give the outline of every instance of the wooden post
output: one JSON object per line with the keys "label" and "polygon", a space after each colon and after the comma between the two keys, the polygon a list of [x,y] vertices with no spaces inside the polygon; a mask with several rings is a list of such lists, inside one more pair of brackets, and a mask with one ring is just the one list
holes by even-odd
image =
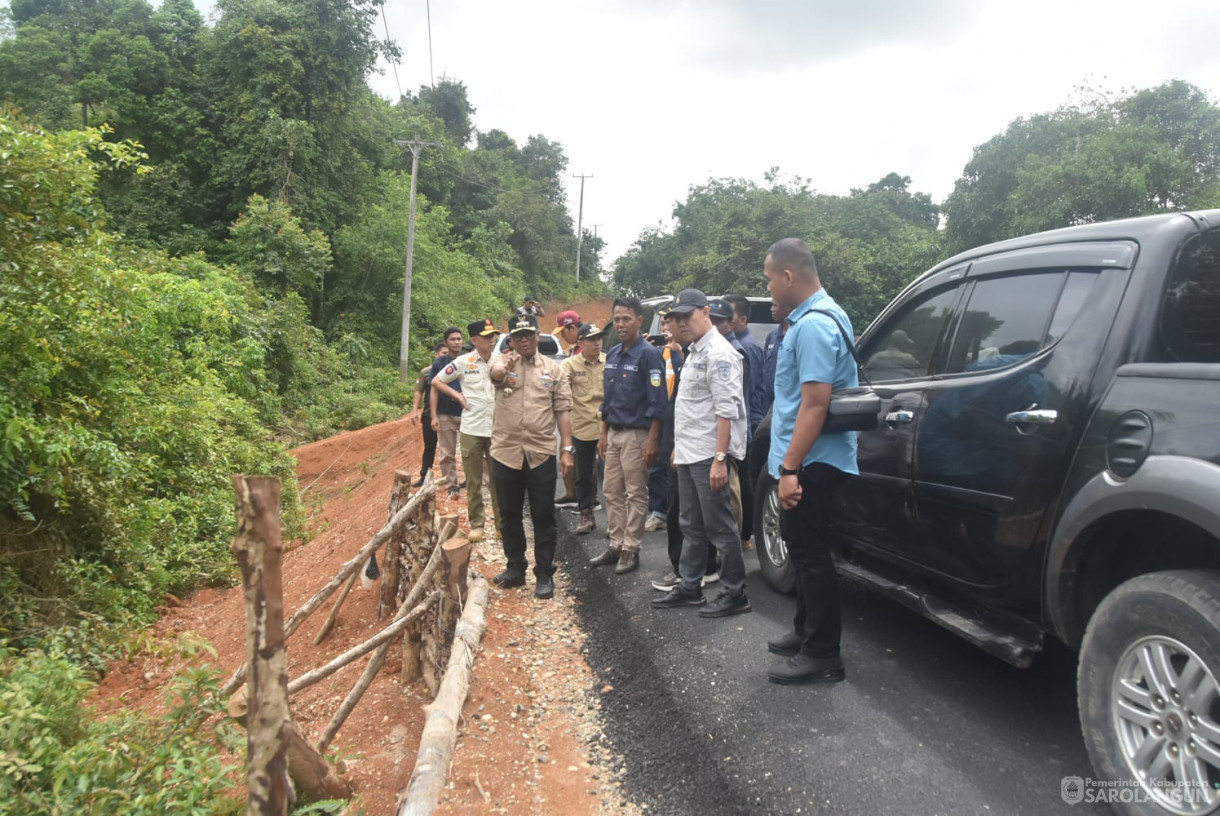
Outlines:
{"label": "wooden post", "polygon": [[247,702],[248,742],[248,816],[285,816],[295,797],[289,780],[287,754],[282,735],[289,721],[281,568],[282,548],[280,525],[280,484],[278,478],[233,476],[236,499],[237,531],[231,547],[241,567],[246,610],[247,665],[249,669],[250,689]]}
{"label": "wooden post", "polygon": [[454,629],[464,601],[471,545],[464,536],[456,536],[444,542],[441,546],[447,568],[446,591],[449,603],[442,607],[441,622],[442,629],[447,632]]}
{"label": "wooden post", "polygon": [[[379,622],[396,607],[401,577],[400,556],[405,536],[400,533],[387,540],[384,560],[385,568],[380,593],[377,615]],[[411,482],[411,472],[396,469],[389,507],[389,517],[393,518],[400,506],[408,500]]]}
{"label": "wooden post", "polygon": [[427,816],[433,813],[445,784],[456,741],[457,724],[468,692],[473,664],[485,626],[485,610],[489,595],[488,584],[481,578],[475,578],[470,587],[469,598],[456,629],[456,634],[439,694],[428,710],[413,772],[406,789],[400,796],[402,803],[397,816]]}
{"label": "wooden post", "polygon": [[[396,529],[414,515],[423,506],[430,509],[435,493],[435,484],[429,480],[391,520],[361,548],[355,556],[344,564],[337,575],[298,610],[292,616],[283,627],[285,638],[289,637],[301,623],[358,570],[364,567],[370,555],[375,552]],[[219,691],[220,695],[226,697],[232,694],[246,678],[248,664],[242,664]],[[429,524],[432,515],[428,512]]]}

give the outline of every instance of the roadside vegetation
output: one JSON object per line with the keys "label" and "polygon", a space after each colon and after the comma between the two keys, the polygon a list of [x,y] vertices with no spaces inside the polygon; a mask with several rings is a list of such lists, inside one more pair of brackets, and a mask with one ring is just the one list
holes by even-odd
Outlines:
{"label": "roadside vegetation", "polygon": [[[422,366],[439,331],[477,314],[503,317],[526,292],[577,302],[606,293],[598,274],[571,281],[577,241],[565,201],[566,160],[561,145],[535,134],[521,145],[501,130],[477,131],[463,83],[447,78],[391,103],[370,92],[364,78],[396,46],[377,38],[374,0],[218,0],[216,24],[206,25],[190,0],[11,1],[0,31],[0,391],[0,806],[0,812],[204,813],[231,810],[222,751],[235,737],[207,726],[214,680],[206,669],[186,678],[167,717],[92,717],[84,703],[92,682],[169,597],[231,579],[232,473],[262,473],[281,477],[287,537],[304,535],[304,519],[288,446],[400,416],[411,398],[396,372],[411,161],[395,137],[439,142],[421,156],[413,292],[411,360]],[[788,234],[809,237],[836,292],[861,327],[908,280],[952,250],[1038,228],[1161,210],[1220,205],[1220,110],[1196,88],[1175,82],[1102,103],[1021,119],[977,150],[952,196],[940,206],[896,172],[845,197],[818,194],[807,179],[709,180],[676,206],[674,231],[647,230],[612,270],[615,290],[647,295],[688,286],[760,293],[759,262],[770,241]],[[602,271],[602,242],[586,234],[581,268]]]}

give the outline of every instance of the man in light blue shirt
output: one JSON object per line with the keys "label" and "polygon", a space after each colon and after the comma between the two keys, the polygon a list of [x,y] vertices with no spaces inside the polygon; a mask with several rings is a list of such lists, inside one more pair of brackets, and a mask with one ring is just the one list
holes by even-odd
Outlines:
{"label": "man in light blue shirt", "polygon": [[797,605],[793,630],[768,642],[768,650],[787,659],[767,672],[770,680],[779,684],[843,681],[846,673],[840,655],[841,621],[837,577],[830,551],[829,532],[830,501],[835,489],[851,474],[857,474],[855,432],[822,434],[832,391],[858,386],[857,371],[848,338],[853,336],[849,318],[822,287],[813,254],[802,240],[788,237],[772,245],[764,262],[764,274],[774,302],[780,310],[788,308],[787,330],[776,359],[769,470],[779,481],[781,526],[796,575]]}

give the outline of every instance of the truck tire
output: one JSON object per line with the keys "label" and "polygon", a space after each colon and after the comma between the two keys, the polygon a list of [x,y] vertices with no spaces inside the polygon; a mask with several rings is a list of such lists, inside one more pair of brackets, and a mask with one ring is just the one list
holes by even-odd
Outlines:
{"label": "truck tire", "polygon": [[[1101,786],[1080,781],[1076,788],[1086,801],[1105,801],[1122,814],[1214,814],[1220,809],[1220,571],[1181,570],[1146,574],[1122,583],[1101,602],[1088,624],[1081,649],[1078,672],[1078,700],[1084,740]],[[1064,796],[1069,797],[1068,777],[1065,781]]]}
{"label": "truck tire", "polygon": [[755,548],[764,582],[774,590],[783,594],[793,594],[795,590],[795,576],[785,543],[780,533],[778,482],[764,469],[759,475],[755,487],[753,520]]}

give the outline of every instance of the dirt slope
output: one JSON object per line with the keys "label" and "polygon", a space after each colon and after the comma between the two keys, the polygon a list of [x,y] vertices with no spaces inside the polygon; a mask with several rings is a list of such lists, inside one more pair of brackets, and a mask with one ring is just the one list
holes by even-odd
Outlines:
{"label": "dirt slope", "polygon": [[[561,572],[556,600],[542,603],[523,590],[502,592],[493,588],[485,634],[441,813],[565,814],[621,813],[629,811],[604,767],[612,767],[605,757],[590,755],[589,744],[598,744],[598,690],[580,650],[583,640]],[[313,540],[293,545],[284,558],[285,609],[295,610],[329,579],[385,522],[394,469],[417,470],[422,446],[417,418],[406,418],[323,440],[295,450],[304,503],[311,509]],[[175,672],[209,659],[227,675],[244,660],[244,612],[239,588],[205,590],[172,604],[154,630],[162,645],[131,662],[115,663],[95,698],[102,712],[122,706],[158,709]],[[394,659],[389,661],[338,735],[332,749],[355,786],[366,814],[394,814],[397,794],[409,780],[429,699],[421,682],[401,688]],[[311,643],[330,606],[317,610],[288,644],[290,678],[318,665],[376,633],[376,592],[356,589],[349,595],[332,634],[318,647]],[[309,738],[316,739],[366,664],[363,658],[291,699],[294,716]],[[503,553],[495,541],[478,544],[471,565],[489,579],[503,567]],[[202,637],[217,651],[214,660],[196,646]],[[464,515],[464,500],[449,509]]]}

